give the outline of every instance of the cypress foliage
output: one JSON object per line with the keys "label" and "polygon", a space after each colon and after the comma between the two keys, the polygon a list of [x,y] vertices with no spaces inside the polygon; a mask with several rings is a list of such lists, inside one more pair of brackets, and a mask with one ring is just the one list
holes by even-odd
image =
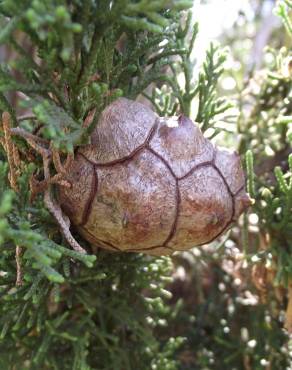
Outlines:
{"label": "cypress foliage", "polygon": [[[136,254],[122,255],[99,251],[97,255],[85,254],[70,249],[55,222],[44,205],[42,194],[31,193],[31,182],[41,184],[45,174],[41,158],[22,137],[7,138],[9,131],[7,113],[3,117],[3,126],[1,131],[0,178],[0,367],[4,369],[136,369],[175,370],[179,365],[174,354],[183,341],[183,337],[170,335],[167,327],[176,316],[178,307],[166,304],[171,295],[167,289],[172,265],[169,258],[151,258]],[[186,0],[157,1],[37,0],[2,0],[0,4],[1,25],[0,42],[6,57],[0,66],[0,112],[10,112],[12,128],[36,135],[50,144],[62,158],[73,152],[77,145],[86,144],[103,108],[120,95],[134,99],[142,95],[151,101],[159,114],[189,113],[193,99],[198,99],[199,107],[197,118],[203,129],[211,128],[216,136],[215,117],[229,108],[229,104],[215,95],[216,83],[221,74],[225,53],[212,44],[198,79],[192,77],[192,52],[198,28],[191,25],[191,15],[180,11],[189,9],[193,2]],[[92,114],[91,123],[85,128],[81,123]],[[76,234],[78,241],[90,251],[90,246]],[[183,87],[178,82],[178,75],[184,75],[185,83]]]}
{"label": "cypress foliage", "polygon": [[[221,370],[225,366],[236,369],[282,369],[291,367],[290,342],[286,330],[292,332],[291,248],[292,228],[292,171],[291,52],[285,48],[278,50],[267,49],[271,62],[265,70],[255,71],[249,84],[239,97],[238,106],[242,108],[238,119],[236,135],[240,134],[239,152],[245,157],[248,191],[255,201],[249,215],[244,215],[238,226],[218,244],[175,256],[173,261],[165,257],[153,258],[137,254],[115,254],[100,250],[96,255],[91,254],[90,246],[78,235],[73,235],[86,250],[87,255],[71,249],[44,204],[42,192],[31,193],[32,185],[42,187],[45,174],[42,158],[22,135],[9,137],[7,113],[3,117],[0,133],[0,281],[0,369],[94,369],[185,370],[204,369]],[[1,0],[0,5],[0,38],[2,61],[0,65],[0,112],[9,112],[12,129],[37,135],[64,159],[79,145],[86,144],[103,108],[120,96],[149,100],[159,115],[192,114],[196,105],[194,118],[208,137],[214,137],[223,130],[219,123],[227,117],[231,102],[217,95],[217,86],[227,54],[215,44],[210,45],[203,65],[197,76],[193,74],[194,48],[198,26],[191,23],[191,14],[187,11],[193,4],[188,0],[155,1],[133,0],[100,1],[96,0]],[[274,11],[282,19],[288,35],[292,34],[291,18],[292,4],[290,0],[281,0]],[[183,266],[188,277],[183,290],[177,280],[171,286],[173,269]],[[91,121],[87,127],[82,126],[85,119]],[[51,166],[50,170],[54,176],[56,169]]]}

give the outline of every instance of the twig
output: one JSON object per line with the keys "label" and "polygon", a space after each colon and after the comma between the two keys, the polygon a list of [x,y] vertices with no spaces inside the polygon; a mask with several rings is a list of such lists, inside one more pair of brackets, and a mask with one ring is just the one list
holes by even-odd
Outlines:
{"label": "twig", "polygon": [[55,218],[59,225],[61,229],[63,235],[67,241],[72,247],[75,251],[82,253],[86,253],[86,252],[79,244],[74,238],[71,233],[69,228],[70,226],[70,222],[68,217],[64,215],[63,215],[62,211],[60,207],[57,203],[56,204],[51,196],[50,189],[49,187],[45,192],[44,199],[46,206]]}
{"label": "twig", "polygon": [[21,260],[22,248],[20,246],[16,246],[16,253],[15,257],[16,261],[17,271],[16,285],[19,286],[23,285],[23,275],[22,271]]}
{"label": "twig", "polygon": [[37,117],[33,115],[21,115],[23,116],[18,116],[17,119],[18,123],[19,122],[26,120],[37,120]]}
{"label": "twig", "polygon": [[17,149],[13,143],[12,140],[11,136],[10,119],[10,115],[7,111],[2,114],[2,119],[4,134],[5,151],[6,151],[10,171],[9,176],[9,181],[11,186],[14,191],[18,192],[17,177],[17,173],[16,164],[14,161],[15,156],[16,156],[15,152]]}
{"label": "twig", "polygon": [[64,165],[62,164],[59,152],[51,145],[52,157],[54,165],[58,173],[63,174],[64,177],[66,177],[67,170],[71,164],[74,158],[74,155],[70,153],[68,153],[66,160]]}
{"label": "twig", "polygon": [[23,129],[19,127],[15,127],[17,128],[11,128],[10,131],[12,135],[20,136],[26,140],[28,140],[29,139],[35,141],[33,142],[38,142],[44,144],[49,145],[49,141],[47,140],[32,134]]}

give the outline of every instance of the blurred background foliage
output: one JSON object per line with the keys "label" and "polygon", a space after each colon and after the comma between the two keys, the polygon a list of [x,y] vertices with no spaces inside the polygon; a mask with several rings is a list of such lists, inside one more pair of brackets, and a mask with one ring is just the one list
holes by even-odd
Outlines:
{"label": "blurred background foliage", "polygon": [[[223,75],[218,86],[219,96],[228,96],[234,105],[230,116],[217,123],[221,130],[216,138],[217,144],[234,147],[236,141],[238,150],[245,158],[245,165],[248,175],[247,183],[249,192],[256,202],[247,214],[242,216],[238,224],[223,241],[176,257],[177,262],[173,290],[175,297],[181,290],[185,309],[181,317],[186,323],[184,328],[188,333],[188,343],[182,354],[182,369],[221,369],[225,366],[231,369],[292,369],[290,332],[292,328],[291,253],[292,219],[291,195],[292,171],[291,124],[291,1],[247,1],[239,2],[236,16],[229,20],[226,0],[225,17],[217,35],[222,45],[228,47],[228,54]],[[207,1],[201,7],[207,6],[206,14],[212,9],[220,8],[224,3]]]}
{"label": "blurred background foliage", "polygon": [[[149,103],[161,115],[185,113],[198,122],[206,135],[219,145],[234,147],[240,152],[247,175],[248,190],[255,204],[224,237],[210,245],[175,254],[172,258],[152,258],[139,255],[117,255],[101,251],[96,256],[79,254],[70,250],[39,196],[31,203],[28,183],[32,174],[43,176],[41,160],[22,139],[15,139],[21,158],[17,184],[19,192],[10,190],[8,161],[5,150],[0,151],[0,368],[6,369],[189,370],[265,370],[292,369],[292,186],[291,23],[292,1],[229,0],[183,1],[94,1],[89,0],[57,1],[0,1],[1,29],[0,109],[11,113],[13,123],[32,133],[37,132],[63,154],[87,141],[102,109],[113,100],[122,95]],[[80,126],[94,108],[95,112],[89,128]],[[21,284],[17,284],[17,265],[21,263]],[[15,258],[15,247],[22,247],[22,256]],[[80,240],[89,252],[91,247]]]}

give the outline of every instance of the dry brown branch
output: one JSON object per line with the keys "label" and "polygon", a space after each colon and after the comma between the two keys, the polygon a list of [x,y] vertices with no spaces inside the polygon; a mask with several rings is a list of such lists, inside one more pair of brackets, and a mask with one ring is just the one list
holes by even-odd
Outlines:
{"label": "dry brown branch", "polygon": [[71,164],[74,159],[74,154],[68,153],[65,162],[65,164],[63,164],[61,160],[59,151],[57,150],[51,145],[52,157],[55,168],[58,174],[63,174],[64,177],[66,177],[67,171]]}
{"label": "dry brown branch", "polygon": [[[4,112],[2,115],[2,120],[4,135],[4,146],[7,156],[9,167],[9,180],[11,187],[14,191],[18,192],[17,177],[17,165],[15,162],[15,158],[20,158],[16,154],[17,149],[15,145],[12,140],[10,124],[10,116],[8,112]],[[17,162],[19,163],[18,159]]]}
{"label": "dry brown branch", "polygon": [[40,144],[49,145],[49,141],[40,137],[36,135],[34,135],[19,127],[15,127],[10,129],[12,135],[20,136],[26,140],[30,139],[34,141],[35,142],[39,142]]}
{"label": "dry brown branch", "polygon": [[62,233],[67,241],[72,247],[75,250],[82,253],[87,253],[74,238],[71,233],[69,228],[70,226],[70,222],[68,217],[64,215],[60,207],[53,199],[50,193],[50,188],[46,189],[44,199],[46,206],[55,218],[61,229]]}
{"label": "dry brown branch", "polygon": [[16,253],[15,257],[16,261],[17,271],[16,285],[19,286],[23,285],[23,277],[21,264],[21,260],[22,248],[20,246],[16,246]]}

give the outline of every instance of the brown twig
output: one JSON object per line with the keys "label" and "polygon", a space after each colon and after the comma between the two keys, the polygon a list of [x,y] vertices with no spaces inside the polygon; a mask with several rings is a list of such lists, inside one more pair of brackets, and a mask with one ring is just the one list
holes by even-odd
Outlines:
{"label": "brown twig", "polygon": [[[14,191],[18,192],[17,177],[17,169],[16,164],[14,161],[15,155],[15,151],[16,153],[17,149],[12,141],[10,125],[10,116],[8,112],[4,112],[2,115],[2,120],[4,135],[4,146],[7,156],[9,167],[9,180],[11,187]],[[2,144],[3,146],[3,141]]]}
{"label": "brown twig", "polygon": [[21,260],[22,248],[20,246],[16,246],[16,255],[15,255],[17,271],[16,285],[19,286],[23,285],[23,275],[22,271]]}
{"label": "brown twig", "polygon": [[34,141],[35,142],[39,142],[40,144],[49,145],[49,141],[45,139],[38,136],[34,135],[19,127],[15,127],[10,129],[11,134],[14,135],[19,136],[27,140],[29,139]]}
{"label": "brown twig", "polygon": [[13,160],[16,167],[20,168],[21,164],[19,152],[17,146],[13,144]]}
{"label": "brown twig", "polygon": [[64,165],[63,164],[61,160],[59,151],[57,150],[51,145],[52,157],[55,168],[56,169],[58,173],[63,174],[64,177],[66,177],[66,175],[67,171],[71,164],[74,158],[74,154],[72,154],[68,153]]}
{"label": "brown twig", "polygon": [[61,229],[62,233],[67,241],[72,247],[75,251],[77,251],[81,253],[87,253],[74,238],[71,233],[69,228],[70,226],[70,222],[68,217],[63,214],[59,204],[55,203],[51,195],[49,187],[45,192],[44,199],[46,205],[48,209],[52,214],[55,218],[59,225]]}
{"label": "brown twig", "polygon": [[26,115],[19,116],[17,117],[17,121],[20,122],[26,120],[37,120],[37,117],[33,115],[32,115],[24,114]]}

